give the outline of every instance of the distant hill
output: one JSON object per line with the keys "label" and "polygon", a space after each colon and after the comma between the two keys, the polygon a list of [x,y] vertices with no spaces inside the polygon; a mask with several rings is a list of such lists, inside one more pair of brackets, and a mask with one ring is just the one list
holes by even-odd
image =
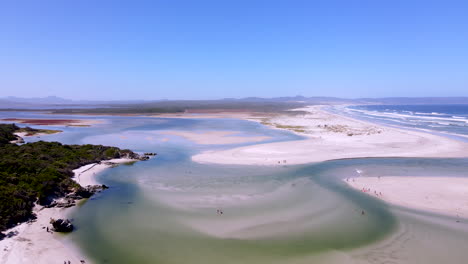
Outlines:
{"label": "distant hill", "polygon": [[105,107],[111,105],[134,104],[150,102],[145,100],[122,100],[116,101],[108,100],[110,101],[86,100],[77,100],[65,99],[60,97],[54,96],[41,97],[27,98],[8,96],[9,97],[0,98],[0,109],[11,108],[21,108],[30,109],[34,108],[43,109],[67,108],[81,106],[87,106],[85,107],[94,106]]}
{"label": "distant hill", "polygon": [[10,96],[7,97],[2,99],[11,102],[17,103],[38,104],[69,104],[74,103],[74,101],[69,99],[66,99],[55,96],[40,97],[30,98],[25,98]]}

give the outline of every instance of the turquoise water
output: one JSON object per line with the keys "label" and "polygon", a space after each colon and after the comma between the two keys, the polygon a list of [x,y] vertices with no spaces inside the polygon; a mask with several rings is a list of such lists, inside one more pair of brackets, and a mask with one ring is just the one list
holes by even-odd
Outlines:
{"label": "turquoise water", "polygon": [[71,237],[95,263],[442,263],[459,263],[468,257],[468,221],[457,222],[449,217],[393,207],[347,187],[340,179],[357,176],[357,169],[365,176],[394,175],[467,177],[467,159],[358,159],[340,160],[300,166],[280,166],[276,167],[207,165],[194,163],[190,158],[193,154],[206,150],[232,147],[235,145],[198,145],[178,137],[159,134],[164,130],[202,131],[207,130],[234,130],[245,136],[271,136],[267,142],[301,139],[289,132],[269,129],[255,123],[228,119],[196,120],[135,117],[99,117],[106,122],[91,128],[66,128],[64,133],[29,140],[58,140],[65,143],[88,143],[113,145],[138,151],[158,152],[158,156],[147,161],[109,169],[98,175],[98,179],[111,188],[87,201],[72,217],[77,229]]}

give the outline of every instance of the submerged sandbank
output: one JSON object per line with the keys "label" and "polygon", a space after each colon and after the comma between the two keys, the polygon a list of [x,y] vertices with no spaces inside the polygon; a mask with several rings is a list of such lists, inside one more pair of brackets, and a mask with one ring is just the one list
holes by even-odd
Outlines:
{"label": "submerged sandbank", "polygon": [[159,133],[162,134],[179,136],[194,142],[198,144],[212,145],[219,144],[237,144],[249,142],[257,142],[266,140],[272,138],[267,136],[240,136],[240,131],[202,131],[198,132],[180,131],[163,131]]}
{"label": "submerged sandbank", "polygon": [[361,177],[345,179],[344,181],[352,187],[389,203],[400,206],[442,214],[454,217],[468,218],[468,178],[450,177],[419,177],[385,176],[383,177]]}
{"label": "submerged sandbank", "polygon": [[[47,208],[37,205],[34,208],[37,218],[34,222],[23,223],[5,232],[6,233],[12,232],[13,236],[0,240],[0,252],[2,252],[0,259],[0,264],[34,263],[39,264],[62,263],[67,260],[73,263],[80,263],[81,259],[88,263],[92,263],[84,257],[77,248],[70,243],[65,235],[51,231],[47,232],[47,227],[51,228],[50,219],[67,218],[77,207],[63,208]],[[81,167],[73,171],[75,175],[73,179],[82,186],[95,185],[99,184],[95,177],[98,173],[117,164],[126,163],[136,161],[131,159],[113,159],[97,163],[89,164]]]}

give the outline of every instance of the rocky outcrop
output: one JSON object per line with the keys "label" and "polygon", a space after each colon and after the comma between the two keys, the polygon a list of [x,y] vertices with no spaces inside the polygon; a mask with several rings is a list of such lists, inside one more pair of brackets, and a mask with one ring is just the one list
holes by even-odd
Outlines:
{"label": "rocky outcrop", "polygon": [[119,158],[124,158],[136,160],[144,161],[149,159],[151,155],[152,156],[156,156],[157,154],[158,153],[153,153],[151,152],[145,153],[141,155],[130,151],[126,151],[123,153],[119,153]]}
{"label": "rocky outcrop", "polygon": [[126,150],[125,151],[121,151],[119,154],[119,158],[136,159],[136,160],[140,158],[142,156],[132,151]]}
{"label": "rocky outcrop", "polygon": [[17,135],[16,136],[16,140],[9,141],[11,142],[9,143],[16,144],[24,144],[25,142],[23,138],[21,136]]}
{"label": "rocky outcrop", "polygon": [[66,198],[79,199],[89,198],[96,193],[101,192],[101,191],[109,188],[108,186],[104,185],[91,185],[84,187],[80,187],[74,192],[66,196],[68,197]]}
{"label": "rocky outcrop", "polygon": [[149,156],[143,155],[138,158],[138,159],[142,161],[149,160]]}
{"label": "rocky outcrop", "polygon": [[81,187],[79,188],[75,191],[67,195],[63,198],[57,199],[53,201],[49,204],[44,206],[47,208],[57,207],[60,208],[66,208],[71,207],[76,205],[76,200],[85,199],[85,198],[89,198],[96,193],[109,188],[108,186],[104,185],[92,185],[94,186]]}
{"label": "rocky outcrop", "polygon": [[51,223],[55,232],[72,232],[74,228],[73,224],[67,219],[56,219],[58,220],[51,219],[50,223]]}
{"label": "rocky outcrop", "polygon": [[49,208],[55,207],[62,208],[66,208],[71,207],[76,205],[75,200],[76,199],[68,198],[64,198],[66,199],[62,199],[51,202],[49,205],[44,206],[44,207]]}

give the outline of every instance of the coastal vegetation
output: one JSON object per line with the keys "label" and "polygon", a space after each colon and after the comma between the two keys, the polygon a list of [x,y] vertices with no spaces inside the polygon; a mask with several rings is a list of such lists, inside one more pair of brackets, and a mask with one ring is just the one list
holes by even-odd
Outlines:
{"label": "coastal vegetation", "polygon": [[276,127],[276,128],[289,130],[300,133],[304,133],[306,132],[305,128],[307,127],[303,126],[300,126],[284,125],[276,123],[272,123],[271,124],[270,119],[264,118],[266,119],[261,119],[261,124],[268,126]]}
{"label": "coastal vegetation", "polygon": [[56,142],[46,142],[42,141],[18,145],[9,142],[18,138],[14,134],[22,129],[14,124],[0,124],[0,232],[16,225],[34,218],[32,210],[35,204],[45,205],[49,204],[56,198],[62,197],[70,193],[79,191],[82,187],[72,180],[73,170],[87,164],[115,158],[137,158],[139,155],[129,150],[123,150],[113,147],[98,145],[67,145]]}
{"label": "coastal vegetation", "polygon": [[261,101],[253,100],[249,101],[227,100],[201,100],[197,101],[193,100],[186,100],[184,101],[164,101],[135,104],[130,104],[108,105],[104,107],[88,108],[69,108],[52,110],[52,113],[59,114],[113,114],[117,115],[122,114],[153,114],[176,113],[205,113],[228,112],[251,112],[274,113],[283,112],[289,109],[296,108],[304,106],[304,103],[293,101]]}

